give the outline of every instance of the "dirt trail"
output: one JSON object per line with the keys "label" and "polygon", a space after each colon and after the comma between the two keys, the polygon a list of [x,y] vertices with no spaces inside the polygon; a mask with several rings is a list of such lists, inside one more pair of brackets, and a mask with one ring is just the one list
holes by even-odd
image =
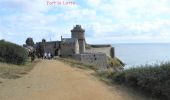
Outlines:
{"label": "dirt trail", "polygon": [[128,93],[123,93],[125,92],[115,89],[117,88],[107,86],[96,78],[88,73],[89,72],[80,69],[71,67],[68,65],[58,61],[54,60],[43,60],[35,66],[35,67],[29,74],[24,76],[24,77],[14,80],[8,80],[3,83],[0,84],[0,100],[142,100],[142,99],[135,96]]}

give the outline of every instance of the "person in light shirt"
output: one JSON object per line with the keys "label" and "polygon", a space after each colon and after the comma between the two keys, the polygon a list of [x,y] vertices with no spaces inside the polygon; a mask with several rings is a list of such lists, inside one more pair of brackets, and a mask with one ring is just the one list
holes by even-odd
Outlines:
{"label": "person in light shirt", "polygon": [[51,59],[51,53],[49,51],[48,55],[48,59]]}
{"label": "person in light shirt", "polygon": [[45,51],[44,56],[44,57],[42,58],[47,59],[47,53]]}

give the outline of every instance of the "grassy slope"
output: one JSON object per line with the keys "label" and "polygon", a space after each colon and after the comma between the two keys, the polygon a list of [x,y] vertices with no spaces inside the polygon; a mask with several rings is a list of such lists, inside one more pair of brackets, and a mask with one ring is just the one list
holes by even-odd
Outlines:
{"label": "grassy slope", "polygon": [[118,73],[112,75],[112,80],[120,84],[123,84],[129,87],[132,87],[137,90],[141,92],[143,92],[150,96],[157,97],[161,98],[161,100],[170,100],[170,63],[163,63],[159,65],[158,64],[152,65],[147,65],[139,66],[135,68],[128,69]]}
{"label": "grassy slope", "polygon": [[67,58],[57,58],[57,60],[59,60],[63,62],[68,64],[73,67],[77,67],[83,69],[90,69],[97,70],[96,66],[87,64],[84,64],[80,62],[70,58],[71,59]]}
{"label": "grassy slope", "polygon": [[[73,60],[75,59],[67,58],[57,58],[57,59],[62,61],[66,63],[68,63],[72,66],[74,66],[84,69],[92,69],[96,71],[97,70],[98,70],[97,66],[92,64],[85,64],[79,61]],[[113,72],[120,70],[124,69],[123,68],[123,66],[121,64],[119,59],[118,58],[114,58],[114,59],[108,57],[107,60],[107,61],[109,68],[113,69],[115,71]]]}
{"label": "grassy slope", "polygon": [[33,69],[33,68],[38,61],[38,60],[34,62],[33,63],[29,61],[24,65],[16,65],[4,63],[0,63],[0,78],[7,79],[15,79],[19,78],[25,74],[26,74]]}

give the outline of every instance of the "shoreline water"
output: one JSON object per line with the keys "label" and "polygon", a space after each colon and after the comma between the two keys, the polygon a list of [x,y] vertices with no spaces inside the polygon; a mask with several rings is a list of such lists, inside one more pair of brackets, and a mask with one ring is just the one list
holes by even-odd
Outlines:
{"label": "shoreline water", "polygon": [[124,43],[120,44],[112,44],[113,47],[115,47],[115,51],[116,57],[117,57],[125,63],[126,63],[125,69],[126,68],[134,67],[147,64],[156,64],[154,63],[160,64],[158,63],[166,62],[170,61],[170,54],[169,56],[170,48],[170,43]]}

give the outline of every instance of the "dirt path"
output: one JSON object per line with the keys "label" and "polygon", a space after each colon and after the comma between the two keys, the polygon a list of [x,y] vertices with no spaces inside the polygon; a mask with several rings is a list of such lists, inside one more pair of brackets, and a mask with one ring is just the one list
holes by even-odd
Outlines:
{"label": "dirt path", "polygon": [[93,76],[91,75],[86,71],[68,66],[68,65],[58,61],[54,60],[45,60],[43,61],[42,61],[38,64],[35,67],[29,74],[21,78],[14,80],[8,80],[3,83],[0,84],[0,100],[142,100],[142,99],[128,93],[125,93],[113,87],[112,88],[106,85]]}

